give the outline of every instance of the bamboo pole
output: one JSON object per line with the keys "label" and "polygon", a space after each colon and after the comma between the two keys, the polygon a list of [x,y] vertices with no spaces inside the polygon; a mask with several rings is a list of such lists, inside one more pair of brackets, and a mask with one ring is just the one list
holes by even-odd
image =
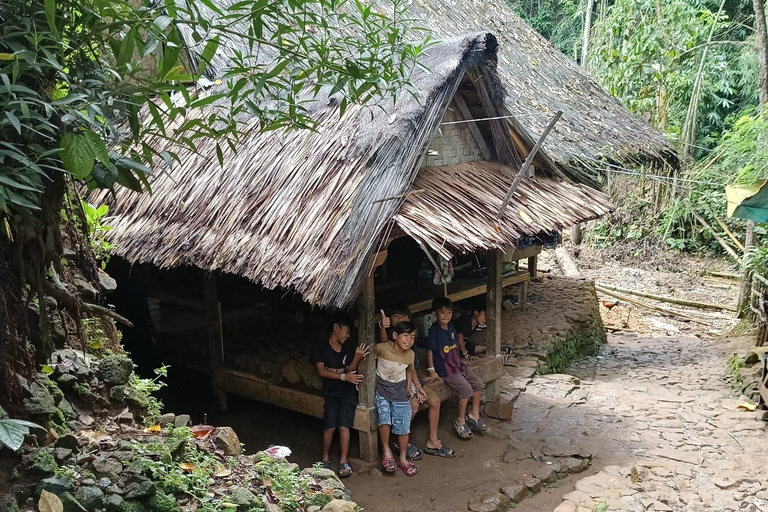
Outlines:
{"label": "bamboo pole", "polygon": [[719,244],[724,248],[726,252],[738,262],[740,262],[740,257],[736,253],[731,246],[726,243],[703,218],[699,215],[689,206],[688,208],[691,213],[697,221],[710,231],[710,232]]}
{"label": "bamboo pole", "polygon": [[744,246],[734,235],[723,221],[716,217],[714,217],[716,221],[725,232],[739,249],[743,252],[746,250]]}
{"label": "bamboo pole", "polygon": [[713,271],[709,271],[706,273],[712,276],[719,277],[736,280],[738,280],[742,277],[740,275],[733,273],[721,272]]}
{"label": "bamboo pole", "polygon": [[628,303],[649,309],[674,315],[687,320],[706,325],[707,323],[673,309],[648,303],[608,289],[596,284],[595,287],[597,291]]}
{"label": "bamboo pole", "polygon": [[665,296],[658,295],[640,291],[622,288],[605,284],[598,285],[603,288],[623,293],[627,293],[664,302],[691,307],[707,309],[715,309],[732,311],[736,311],[736,307],[730,306],[692,301]]}
{"label": "bamboo pole", "polygon": [[498,216],[500,219],[503,217],[504,211],[520,181],[525,174],[528,168],[541,147],[545,139],[563,113],[562,111],[558,110],[543,132],[523,163],[508,191],[506,196],[499,211]]}

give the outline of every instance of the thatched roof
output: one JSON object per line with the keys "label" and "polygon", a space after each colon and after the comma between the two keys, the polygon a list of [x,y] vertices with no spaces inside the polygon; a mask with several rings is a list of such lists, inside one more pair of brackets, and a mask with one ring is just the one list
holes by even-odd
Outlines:
{"label": "thatched roof", "polygon": [[[438,36],[482,30],[494,33],[499,40],[498,67],[500,77],[509,94],[505,101],[508,111],[518,117],[514,120],[528,133],[538,136],[558,109],[565,113],[548,138],[544,152],[558,164],[569,170],[576,181],[591,182],[595,172],[582,172],[602,167],[593,160],[603,158],[625,165],[631,165],[641,162],[659,164],[666,162],[677,165],[676,151],[672,144],[647,123],[630,112],[606,91],[586,72],[528,25],[507,6],[505,0],[484,0],[480,2],[461,0],[410,0],[409,12],[413,17],[425,19],[423,24]],[[384,12],[391,12],[391,2],[384,0],[371,0]]]}
{"label": "thatched roof", "polygon": [[[201,140],[196,152],[180,149],[181,165],[153,181],[153,194],[136,194],[126,189],[117,190],[114,200],[104,191],[92,200],[110,203],[115,218],[109,238],[116,246],[115,252],[131,261],[148,262],[161,267],[189,265],[241,275],[270,288],[281,287],[299,291],[312,304],[344,306],[356,296],[388,225],[400,206],[398,200],[383,200],[406,193],[418,171],[419,163],[467,71],[473,71],[494,106],[503,105],[503,90],[496,74],[496,38],[489,33],[479,33],[447,40],[433,47],[421,63],[430,71],[415,74],[413,80],[419,92],[416,98],[403,93],[396,104],[382,108],[352,107],[340,119],[336,103],[328,100],[315,110],[318,130],[259,132],[256,120],[246,122],[243,129],[248,135],[247,147],[224,151],[224,167],[217,165],[213,140]],[[149,141],[160,149],[165,140]]]}
{"label": "thatched roof", "polygon": [[516,245],[521,236],[534,236],[543,232],[550,232],[604,215],[613,210],[604,194],[586,186],[543,177],[522,180],[506,210],[506,215],[498,220],[499,210],[516,172],[495,162],[480,161],[470,163],[420,169],[412,189],[424,192],[409,196],[396,216],[395,221],[409,235],[449,259],[452,253],[476,251],[480,249],[499,249]]}

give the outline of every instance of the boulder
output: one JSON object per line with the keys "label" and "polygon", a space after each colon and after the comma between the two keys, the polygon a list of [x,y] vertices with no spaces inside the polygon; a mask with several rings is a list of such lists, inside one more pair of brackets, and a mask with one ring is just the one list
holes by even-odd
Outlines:
{"label": "boulder", "polygon": [[54,447],[59,448],[67,448],[74,451],[77,450],[79,451],[79,441],[74,435],[70,434],[66,434],[58,438],[54,443]]}
{"label": "boulder", "polygon": [[98,368],[98,375],[107,385],[112,386],[124,385],[128,383],[134,367],[133,363],[128,357],[117,355],[105,356],[99,363]]}
{"label": "boulder", "polygon": [[74,491],[74,484],[67,478],[60,476],[52,476],[41,481],[41,489],[52,493],[58,496],[62,495],[66,492],[70,492]]}
{"label": "boulder", "polygon": [[173,412],[160,415],[156,423],[162,427],[174,425],[175,420],[176,416]]}
{"label": "boulder", "polygon": [[174,423],[174,427],[178,428],[190,426],[192,424],[190,415],[186,414],[175,415]]}
{"label": "boulder", "polygon": [[99,286],[102,294],[106,295],[116,290],[117,288],[117,284],[116,280],[103,271],[99,269],[98,276]]}
{"label": "boulder", "polygon": [[511,502],[510,498],[503,494],[496,492],[490,492],[474,498],[469,502],[468,507],[470,512],[505,512],[509,509]]}
{"label": "boulder", "polygon": [[585,470],[589,467],[589,459],[583,459],[573,457],[566,459],[563,463],[567,468],[569,472],[573,474],[580,473]]}
{"label": "boulder", "polygon": [[55,459],[61,466],[64,462],[72,456],[73,450],[66,448],[54,448],[53,453]]}
{"label": "boulder", "polygon": [[526,479],[523,484],[530,492],[537,493],[541,490],[541,486],[542,484],[540,480],[536,478],[531,477]]}
{"label": "boulder", "polygon": [[123,496],[126,500],[133,499],[143,499],[152,496],[156,493],[156,487],[154,483],[148,479],[138,476],[133,478],[133,480],[124,487],[125,494]]}
{"label": "boulder", "polygon": [[246,510],[250,508],[254,508],[261,504],[261,500],[253,493],[247,489],[240,487],[235,487],[228,491],[229,497],[229,501],[237,506],[239,510]]}
{"label": "boulder", "polygon": [[322,512],[358,512],[358,506],[353,502],[340,499],[333,499],[327,504],[322,508]]}
{"label": "boulder", "polygon": [[116,494],[108,495],[104,501],[104,507],[107,512],[120,512],[123,504],[124,500],[120,495]]}
{"label": "boulder", "polygon": [[241,454],[242,450],[239,439],[233,429],[229,427],[220,427],[215,430],[213,434],[214,438],[214,445],[219,449],[223,451],[225,455],[232,456],[236,456]]}
{"label": "boulder", "polygon": [[108,478],[113,481],[117,480],[123,470],[123,466],[120,461],[102,456],[93,461],[91,464],[91,469],[96,476],[100,478]]}
{"label": "boulder", "polygon": [[576,512],[577,507],[575,503],[569,500],[564,500],[559,506],[555,508],[553,512]]}
{"label": "boulder", "polygon": [[135,422],[134,418],[133,413],[129,412],[124,412],[122,413],[115,418],[118,423],[130,425],[131,424]]}
{"label": "boulder", "polygon": [[27,411],[33,418],[45,421],[49,420],[59,412],[53,398],[46,387],[37,382],[33,382],[30,387],[31,396],[24,399],[24,404]]}
{"label": "boulder", "polygon": [[486,402],[484,408],[485,415],[489,417],[501,420],[507,420],[511,419],[513,412],[513,404],[511,401],[502,399],[496,402]]}
{"label": "boulder", "polygon": [[557,480],[557,476],[555,471],[552,467],[548,465],[540,468],[535,471],[532,476],[540,480],[542,484],[554,484]]}
{"label": "boulder", "polygon": [[91,301],[99,295],[94,285],[89,282],[80,276],[76,276],[73,280],[73,284],[75,285],[76,289],[80,296]]}
{"label": "boulder", "polygon": [[500,487],[500,491],[511,499],[513,503],[519,503],[524,500],[527,494],[528,490],[525,486],[521,485],[512,485],[508,486]]}
{"label": "boulder", "polygon": [[75,496],[76,500],[88,511],[94,511],[102,508],[104,503],[104,494],[102,490],[97,487],[89,486],[78,488]]}

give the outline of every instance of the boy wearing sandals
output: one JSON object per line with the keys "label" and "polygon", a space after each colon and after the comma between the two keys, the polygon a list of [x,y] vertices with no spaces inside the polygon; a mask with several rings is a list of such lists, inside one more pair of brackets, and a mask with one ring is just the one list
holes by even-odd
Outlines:
{"label": "boy wearing sandals", "polygon": [[[456,456],[455,452],[439,440],[438,434],[441,400],[431,387],[423,385],[435,378],[419,379],[414,371],[412,377],[413,382],[409,381],[407,385],[411,396],[411,422],[419,410],[419,405],[425,401],[430,405],[428,409],[429,427],[429,436],[423,451],[409,443],[406,455],[407,460],[416,461],[423,457],[423,453],[446,458],[452,458]],[[377,325],[379,332],[379,343],[386,343],[392,341],[393,327],[401,322],[410,322],[410,311],[407,305],[401,304],[394,304],[389,307],[387,316],[384,310],[380,310],[380,319]],[[416,385],[417,383],[423,387],[426,400],[418,395]],[[393,452],[399,455],[399,445],[394,441],[391,446]],[[414,365],[415,370],[419,367],[419,361],[414,352]]]}
{"label": "boy wearing sandals", "polygon": [[[416,392],[420,400],[426,400],[426,396],[418,380],[413,378],[414,371],[414,352],[410,350],[415,340],[416,326],[410,322],[400,322],[393,327],[391,342],[377,344],[374,349],[377,356],[377,365],[375,391],[375,402],[378,415],[378,428],[383,450],[382,469],[386,472],[394,472],[398,465],[407,476],[414,476],[417,472],[416,466],[406,458],[411,422],[411,409],[408,383],[415,380]],[[400,454],[396,463],[389,443],[390,435],[396,435]]]}
{"label": "boy wearing sandals", "polygon": [[351,321],[347,315],[339,312],[333,319],[328,339],[315,346],[311,358],[312,363],[316,365],[318,374],[322,377],[324,401],[323,457],[322,466],[327,469],[331,468],[329,453],[335,429],[339,429],[340,449],[340,461],[338,475],[342,477],[351,476],[352,469],[348,462],[348,453],[350,438],[350,429],[353,425],[358,398],[356,387],[363,379],[363,375],[356,373],[359,363],[368,353],[368,347],[364,344],[355,348],[346,342],[350,336]]}
{"label": "boy wearing sandals", "polygon": [[[458,332],[451,321],[452,315],[452,302],[447,297],[439,297],[433,300],[432,308],[437,320],[429,329],[428,338],[428,371],[430,377],[440,377],[459,397],[459,413],[457,418],[454,422],[454,427],[458,435],[465,440],[471,438],[473,430],[483,432],[487,429],[480,415],[479,410],[481,394],[484,384],[461,360]],[[471,411],[467,415],[467,409],[470,398],[472,402]]]}

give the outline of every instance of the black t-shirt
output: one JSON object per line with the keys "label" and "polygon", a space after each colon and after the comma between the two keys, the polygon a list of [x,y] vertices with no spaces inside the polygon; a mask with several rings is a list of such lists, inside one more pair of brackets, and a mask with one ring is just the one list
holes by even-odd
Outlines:
{"label": "black t-shirt", "polygon": [[[322,362],[326,370],[340,374],[345,372],[354,359],[355,349],[350,341],[348,341],[342,344],[340,353],[335,351],[327,339],[316,343],[311,356],[311,362],[314,364]],[[323,378],[323,391],[325,396],[332,397],[337,397],[356,393],[355,385],[351,383],[335,379]]]}
{"label": "black t-shirt", "polygon": [[466,342],[476,330],[472,328],[472,315],[463,315],[453,322],[455,328],[459,334],[463,335]]}

